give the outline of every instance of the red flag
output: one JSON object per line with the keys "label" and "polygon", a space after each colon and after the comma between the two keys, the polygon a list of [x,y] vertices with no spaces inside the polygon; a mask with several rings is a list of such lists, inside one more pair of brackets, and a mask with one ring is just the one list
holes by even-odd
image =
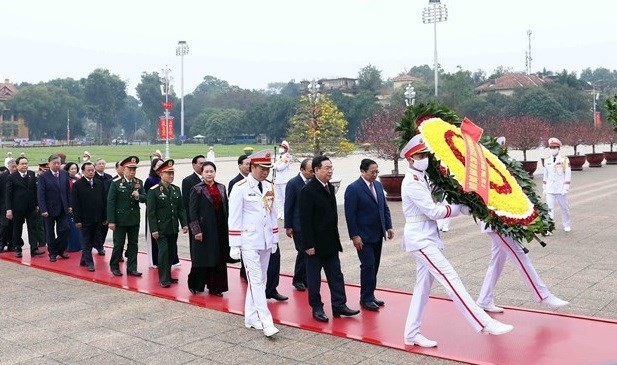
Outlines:
{"label": "red flag", "polygon": [[478,143],[483,133],[483,129],[480,127],[476,125],[469,119],[465,117],[462,123],[461,127],[461,131],[468,136],[475,142]]}

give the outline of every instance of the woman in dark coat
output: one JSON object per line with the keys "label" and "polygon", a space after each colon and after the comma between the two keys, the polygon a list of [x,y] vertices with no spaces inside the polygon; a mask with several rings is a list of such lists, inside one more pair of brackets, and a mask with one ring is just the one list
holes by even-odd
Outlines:
{"label": "woman in dark coat", "polygon": [[[145,227],[146,233],[146,244],[149,267],[156,268],[158,263],[158,246],[156,240],[152,238],[151,233],[149,229],[147,215],[146,211]],[[158,158],[153,158],[151,162],[151,168],[148,176],[144,183],[144,189],[147,194],[151,187],[160,183],[161,178],[155,170],[162,165],[164,161]]]}
{"label": "woman in dark coat", "polygon": [[189,219],[191,231],[194,237],[190,244],[190,248],[192,263],[191,271],[188,277],[188,288],[194,294],[203,292],[207,286],[210,294],[222,297],[222,293],[228,291],[228,283],[226,262],[229,250],[228,231],[228,200],[225,186],[214,181],[216,173],[216,165],[210,161],[206,161],[203,166],[202,177],[204,181],[194,186],[191,190],[189,200]]}

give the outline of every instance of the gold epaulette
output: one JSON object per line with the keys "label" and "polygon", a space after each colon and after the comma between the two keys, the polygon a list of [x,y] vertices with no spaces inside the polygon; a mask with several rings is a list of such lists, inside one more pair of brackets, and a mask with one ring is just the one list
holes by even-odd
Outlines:
{"label": "gold epaulette", "polygon": [[149,189],[152,190],[159,187],[159,184],[157,184],[153,186]]}
{"label": "gold epaulette", "polygon": [[235,184],[237,186],[244,185],[242,184],[246,183],[247,179],[244,179]]}

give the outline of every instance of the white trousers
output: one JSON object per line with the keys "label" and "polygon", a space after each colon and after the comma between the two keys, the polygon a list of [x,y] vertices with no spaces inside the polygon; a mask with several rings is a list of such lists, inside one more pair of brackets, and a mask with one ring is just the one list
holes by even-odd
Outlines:
{"label": "white trousers", "polygon": [[561,195],[563,194],[556,194],[546,193],[546,200],[549,210],[549,216],[554,220],[554,213],[555,201],[559,204],[561,210],[562,218],[562,222],[565,227],[571,227],[570,213],[570,209],[567,197],[567,194]]}
{"label": "white trousers", "polygon": [[267,272],[271,250],[249,250],[241,249],[241,255],[245,266],[248,284],[245,300],[245,323],[250,325],[253,324],[261,323],[264,328],[273,326],[273,320],[270,312],[267,306],[267,301],[265,292],[267,277]]}
{"label": "white trousers", "polygon": [[287,183],[283,184],[275,184],[275,201],[277,212],[278,217],[276,217],[280,219],[284,218],[284,210],[285,194]]}
{"label": "white trousers", "polygon": [[432,244],[422,249],[418,250],[412,252],[416,260],[417,267],[416,272],[416,283],[413,292],[412,298],[407,317],[404,336],[409,340],[419,333],[424,309],[429,297],[432,285],[435,279],[444,287],[448,295],[453,301],[455,305],[474,329],[478,332],[482,330],[492,319],[473,300],[466,290],[460,278],[452,266],[439,249]]}
{"label": "white trousers", "polygon": [[509,257],[519,272],[525,283],[531,292],[534,300],[539,302],[550,295],[550,291],[540,277],[532,264],[530,258],[523,251],[519,244],[511,238],[495,232],[487,232],[491,240],[491,257],[482,287],[477,301],[480,305],[489,306],[494,304],[494,293],[496,284],[503,270],[506,259]]}

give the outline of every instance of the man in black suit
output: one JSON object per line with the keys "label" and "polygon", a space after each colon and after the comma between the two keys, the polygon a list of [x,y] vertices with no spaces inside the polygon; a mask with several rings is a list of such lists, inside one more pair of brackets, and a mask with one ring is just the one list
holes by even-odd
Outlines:
{"label": "man in black suit", "polygon": [[[193,157],[192,162],[192,167],[194,172],[189,175],[182,180],[181,188],[181,192],[185,209],[186,214],[188,215],[189,207],[189,200],[191,189],[196,185],[202,182],[202,178],[203,164],[206,160],[204,155],[198,155]],[[172,263],[180,262],[177,256],[177,245],[176,250]],[[189,234],[189,241],[193,243],[193,234]]]}
{"label": "man in black suit", "polygon": [[105,193],[105,184],[104,180],[95,178],[95,166],[90,162],[86,162],[81,166],[82,174],[82,178],[75,182],[71,191],[71,202],[73,210],[73,214],[76,227],[80,229],[81,235],[82,257],[81,255],[80,266],[86,266],[88,271],[95,271],[94,263],[92,255],[92,248],[97,245],[100,235],[100,228],[106,223],[106,205],[107,201]]}
{"label": "man in black suit", "polygon": [[12,242],[12,228],[13,230],[12,220],[8,220],[6,217],[6,183],[9,175],[17,170],[15,159],[11,158],[6,160],[6,169],[0,175],[0,251],[12,251],[14,250]]}
{"label": "man in black suit", "polygon": [[321,275],[321,268],[324,270],[331,293],[331,301],[333,317],[357,315],[360,311],[351,309],[346,305],[347,301],[344,284],[344,279],[340,264],[339,254],[342,250],[338,228],[338,216],[336,199],[333,186],[330,182],[333,172],[332,164],[329,158],[323,154],[312,159],[312,165],[315,176],[300,192],[300,224],[302,235],[302,245],[307,255],[306,262],[306,269],[309,304],[312,308],[313,319],[324,323],[329,320],[324,311],[320,293]]}
{"label": "man in black suit", "polygon": [[16,160],[17,166],[17,170],[9,175],[7,179],[5,199],[6,205],[6,218],[13,221],[13,233],[12,238],[17,258],[21,258],[24,242],[22,238],[22,231],[24,222],[27,222],[28,238],[32,256],[44,254],[38,248],[35,231],[36,227],[36,215],[39,210],[37,199],[37,184],[34,172],[28,170],[28,158],[21,156]]}
{"label": "man in black suit", "polygon": [[[104,190],[104,195],[106,199],[113,178],[111,175],[105,172],[106,166],[106,161],[101,158],[96,160],[94,167],[95,172],[94,177],[95,180],[102,182]],[[108,226],[106,221],[102,219],[98,234],[94,243],[94,246],[97,250],[99,255],[104,256],[105,254],[104,245],[108,232]],[[83,164],[82,169],[83,171]]]}
{"label": "man in black suit", "polygon": [[347,187],[344,198],[345,214],[349,235],[357,251],[360,262],[361,277],[360,304],[362,308],[372,311],[378,311],[385,303],[374,296],[382,249],[383,238],[392,239],[394,235],[389,207],[386,202],[383,187],[380,182],[376,180],[379,172],[377,163],[370,159],[362,159],[360,166],[361,177]]}
{"label": "man in black suit", "polygon": [[46,238],[48,246],[49,256],[51,262],[55,262],[57,255],[65,259],[69,257],[65,252],[69,233],[68,214],[73,211],[69,203],[69,180],[68,173],[64,170],[60,168],[61,164],[61,158],[57,155],[51,155],[48,160],[50,169],[39,176],[38,187],[38,199],[41,215],[44,219]]}
{"label": "man in black suit", "polygon": [[[236,176],[229,182],[228,187],[228,196],[230,196],[233,186],[247,177],[250,172],[250,160],[246,154],[242,154],[244,155],[239,156],[237,160],[239,172],[237,176]],[[246,281],[247,280],[245,268],[243,263],[241,260],[240,277]]]}
{"label": "man in black suit", "polygon": [[307,283],[306,278],[306,254],[302,248],[302,237],[300,223],[300,215],[299,200],[300,192],[304,187],[314,176],[312,168],[312,159],[306,158],[301,162],[300,169],[300,173],[296,176],[290,179],[286,186],[286,190],[284,206],[284,226],[286,230],[286,235],[293,239],[297,254],[292,282],[293,286],[300,291],[305,291]]}

